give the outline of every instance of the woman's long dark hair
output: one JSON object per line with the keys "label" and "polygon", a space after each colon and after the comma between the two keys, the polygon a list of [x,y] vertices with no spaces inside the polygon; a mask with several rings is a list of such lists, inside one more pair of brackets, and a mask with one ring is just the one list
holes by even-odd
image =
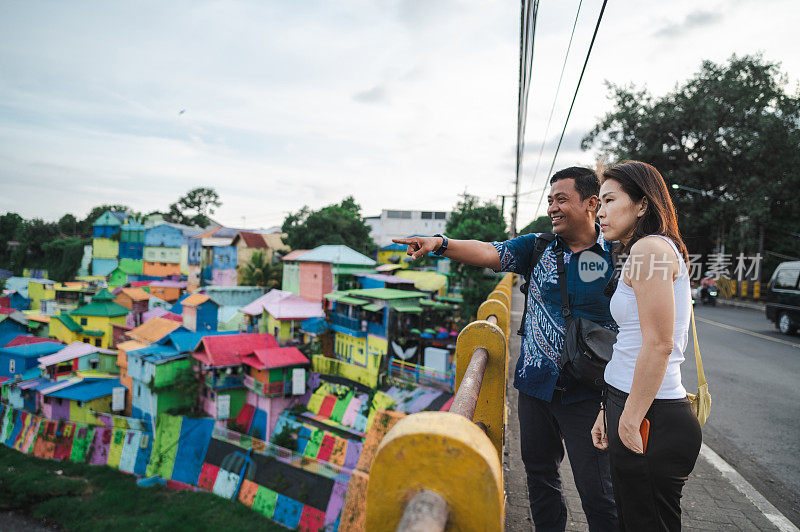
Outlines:
{"label": "woman's long dark hair", "polygon": [[634,202],[638,202],[643,198],[647,198],[647,206],[644,215],[639,218],[634,227],[632,237],[622,252],[628,254],[634,243],[641,238],[650,235],[662,235],[671,239],[675,244],[683,257],[688,268],[689,261],[688,251],[680,235],[676,212],[665,182],[662,176],[654,166],[638,161],[623,161],[603,171],[601,182],[610,179],[618,182],[625,193],[629,195]]}

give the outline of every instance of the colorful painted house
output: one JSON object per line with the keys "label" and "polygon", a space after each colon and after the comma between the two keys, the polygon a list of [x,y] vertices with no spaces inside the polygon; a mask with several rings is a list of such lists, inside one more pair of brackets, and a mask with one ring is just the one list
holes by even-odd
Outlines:
{"label": "colorful painted house", "polygon": [[255,252],[261,252],[265,261],[272,261],[276,250],[288,251],[288,246],[282,242],[282,238],[283,234],[279,232],[264,234],[256,232],[244,231],[239,231],[230,244],[237,250],[237,258],[239,282],[242,282],[243,269],[252,259]]}
{"label": "colorful painted house", "polygon": [[144,232],[143,265],[143,274],[148,276],[163,277],[171,275],[181,275],[181,248],[184,238],[181,230],[168,224],[163,224],[148,228]]}
{"label": "colorful painted house", "polygon": [[189,330],[196,332],[209,331],[216,331],[218,323],[218,313],[219,305],[207,295],[200,293],[195,293],[183,300],[181,304],[183,309],[182,317],[184,326]]}
{"label": "colorful painted house", "polygon": [[277,341],[265,334],[242,333],[225,336],[205,336],[192,356],[200,362],[199,370],[205,385],[199,399],[202,410],[217,420],[225,420],[236,417],[246,400],[247,392],[244,386],[245,369],[243,365],[243,358],[248,355],[254,355],[256,351],[278,346]]}
{"label": "colorful painted house", "polygon": [[201,292],[207,295],[215,302],[219,305],[217,330],[237,331],[241,332],[245,330],[244,316],[239,309],[264,295],[266,290],[264,287],[250,286],[216,286],[211,285],[202,287]]}
{"label": "colorful painted house", "polygon": [[121,258],[117,267],[109,274],[108,283],[109,287],[114,287],[123,286],[131,282],[132,278],[137,278],[142,276],[143,266],[143,260],[139,259]]}
{"label": "colorful painted house", "polygon": [[10,312],[0,312],[0,345],[7,343],[19,335],[22,335],[28,332],[27,321],[23,313],[14,309],[8,309]]}
{"label": "colorful painted house", "polygon": [[410,256],[406,254],[407,246],[405,245],[393,243],[379,248],[377,254],[377,263],[381,265],[386,264],[394,264],[398,265],[402,268],[408,268],[412,262]]}
{"label": "colorful painted house", "polygon": [[120,227],[119,250],[118,256],[120,260],[124,259],[135,260],[143,260],[144,237],[145,227],[131,219]]}
{"label": "colorful painted house", "polygon": [[245,404],[237,417],[237,423],[246,427],[249,434],[258,434],[258,438],[269,439],[280,415],[284,410],[296,404],[299,396],[303,396],[306,392],[307,373],[310,368],[310,361],[295,347],[274,347],[270,340],[269,346],[256,350],[242,359],[246,367],[244,383],[248,391]]}
{"label": "colorful painted house", "polygon": [[187,286],[187,282],[179,280],[158,280],[152,282],[149,286],[151,295],[171,303],[176,302],[180,297]]}
{"label": "colorful painted house", "polygon": [[247,324],[248,328],[264,333],[268,333],[275,337],[281,345],[297,340],[302,340],[301,335],[300,322],[310,318],[320,318],[325,316],[321,303],[308,301],[292,293],[280,290],[274,289],[267,294],[241,309],[242,313],[249,317]]}
{"label": "colorful painted house", "polygon": [[90,288],[88,283],[77,281],[71,282],[55,283],[54,288],[55,295],[54,299],[57,312],[66,312],[77,309],[81,305],[86,304],[90,299],[94,291]]}
{"label": "colorful painted house", "polygon": [[21,375],[26,371],[31,369],[37,367],[39,358],[52,354],[61,350],[64,346],[60,343],[42,342],[40,343],[19,345],[12,347],[8,347],[0,348],[0,379],[14,379],[17,375]]}
{"label": "colorful painted house", "polygon": [[50,280],[44,279],[30,278],[28,281],[28,296],[31,302],[30,306],[31,310],[41,310],[41,302],[44,300],[55,300],[55,282]]}
{"label": "colorful painted house", "polygon": [[136,327],[142,324],[144,320],[144,314],[149,311],[149,304],[150,294],[138,287],[121,288],[116,295],[115,301],[120,305],[126,308],[130,311],[126,320],[126,326],[131,327]]}
{"label": "colorful painted house", "polygon": [[76,340],[89,342],[98,347],[108,348],[112,343],[113,335],[112,324],[125,325],[129,310],[114,301],[114,297],[108,290],[104,289],[93,297],[91,303],[68,313],[55,316],[51,319],[50,334],[68,344]]}
{"label": "colorful painted house", "polygon": [[54,380],[82,371],[92,370],[107,373],[118,373],[119,369],[116,364],[117,355],[114,351],[97,347],[81,342],[73,342],[55,353],[38,358],[38,367],[42,370],[42,374],[48,378]]}
{"label": "colorful painted house", "polygon": [[121,412],[122,409],[114,410],[113,398],[114,390],[122,388],[117,378],[85,378],[74,381],[68,380],[41,384],[37,386],[38,404],[44,417],[53,420],[67,420],[80,423],[92,423],[96,421],[95,413],[106,413]]}
{"label": "colorful painted house", "polygon": [[[330,328],[334,333],[333,349],[327,355],[338,360],[342,364],[335,364],[334,374],[372,386],[377,385],[377,376],[388,367],[389,342],[394,342],[405,349],[405,338],[412,336],[411,330],[420,328],[420,316],[424,310],[419,300],[426,294],[421,292],[386,288],[373,288],[333,292],[325,296],[327,320]],[[333,370],[321,364],[332,365],[321,357],[315,357],[314,371],[328,373]],[[401,352],[410,356],[417,354],[418,346],[414,345]]]}
{"label": "colorful painted house", "polygon": [[93,227],[92,260],[92,274],[106,276],[109,274],[117,267],[119,258],[119,237],[115,238],[119,233],[122,225],[128,216],[124,213],[108,211],[103,214],[94,222]]}
{"label": "colorful painted house", "polygon": [[152,422],[160,414],[177,409],[185,409],[191,407],[198,398],[188,394],[179,385],[196,379],[189,356],[198,346],[204,336],[209,335],[232,334],[219,332],[199,333],[176,331],[169,334],[165,342],[160,344],[153,344],[127,353],[128,365],[127,372],[131,380],[132,409],[131,416]]}
{"label": "colorful painted house", "polygon": [[5,290],[3,298],[5,302],[3,306],[20,310],[29,310],[31,302],[30,299],[25,296],[17,290]]}
{"label": "colorful painted house", "polygon": [[291,253],[284,258],[283,283],[283,289],[295,293],[307,300],[321,302],[324,295],[333,291],[355,287],[354,273],[373,273],[376,264],[374,260],[344,245],[323,245],[293,258]]}

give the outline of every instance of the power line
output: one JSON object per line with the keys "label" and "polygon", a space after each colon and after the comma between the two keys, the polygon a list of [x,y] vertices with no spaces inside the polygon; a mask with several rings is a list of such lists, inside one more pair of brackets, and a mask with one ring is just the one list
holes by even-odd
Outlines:
{"label": "power line", "polygon": [[533,175],[533,183],[535,183],[538,173],[538,169],[542,158],[544,147],[546,143],[551,123],[556,105],[569,55],[582,4],[582,0],[579,0],[579,2],[572,29],[565,55],[553,102],[538,156],[537,161]]}
{"label": "power line", "polygon": [[[574,106],[578,93],[590,56],[608,0],[604,0],[598,18],[593,34],[574,94],[572,100],[571,104],[560,135],[557,147],[555,151],[551,165],[547,173],[548,177],[551,175],[563,140],[570,116]],[[544,190],[543,190],[536,208],[534,215],[539,209],[544,196]]]}
{"label": "power line", "polygon": [[527,106],[532,68],[536,24],[538,13],[539,0],[522,0],[521,4],[520,25],[520,62],[518,96],[518,115],[515,188],[512,212],[511,230],[512,236],[515,236],[518,211],[518,199],[521,167],[524,150],[524,142],[527,113]]}

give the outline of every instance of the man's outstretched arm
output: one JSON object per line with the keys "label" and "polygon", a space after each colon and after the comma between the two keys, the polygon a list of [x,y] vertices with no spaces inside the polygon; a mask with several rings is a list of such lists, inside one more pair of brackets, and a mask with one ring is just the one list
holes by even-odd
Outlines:
{"label": "man's outstretched arm", "polygon": [[[492,243],[475,240],[462,240],[448,239],[448,246],[444,256],[459,263],[489,268],[496,271],[500,270],[501,266],[499,254]],[[395,239],[391,240],[396,243],[407,245],[407,254],[415,260],[438,249],[444,240],[440,237],[422,237],[416,236],[411,238]]]}

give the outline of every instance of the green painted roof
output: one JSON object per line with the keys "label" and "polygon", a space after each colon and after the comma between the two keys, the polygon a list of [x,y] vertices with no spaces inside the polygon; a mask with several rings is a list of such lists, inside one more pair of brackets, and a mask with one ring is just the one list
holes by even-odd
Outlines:
{"label": "green painted roof", "polygon": [[119,260],[119,264],[117,268],[124,274],[142,274],[143,262],[142,260],[124,258]]}
{"label": "green painted roof", "polygon": [[112,213],[112,211],[107,211],[99,217],[93,224],[93,226],[118,226],[123,225],[119,218]]}
{"label": "green painted roof", "polygon": [[115,297],[114,295],[110,293],[107,289],[103,289],[99,292],[93,296],[92,300],[93,302],[114,301]]}
{"label": "green painted roof", "polygon": [[363,307],[363,310],[372,312],[376,312],[382,310],[386,306],[382,303],[373,303]]}
{"label": "green painted roof", "polygon": [[424,310],[422,307],[412,302],[399,300],[400,301],[392,301],[391,306],[396,312],[405,313],[420,313]]}
{"label": "green painted roof", "polygon": [[80,333],[89,336],[97,337],[101,337],[105,334],[103,331],[99,330],[93,330],[83,329]]}
{"label": "green painted roof", "polygon": [[333,292],[325,295],[324,297],[329,300],[346,304],[354,305],[358,306],[367,304],[370,301],[348,296],[348,292]]}
{"label": "green painted roof", "polygon": [[441,301],[443,301],[453,303],[463,303],[463,297],[461,296],[440,296],[437,298]]}
{"label": "green painted roof", "polygon": [[86,316],[109,317],[125,316],[129,311],[128,309],[112,301],[108,301],[102,300],[98,302],[93,300],[92,302],[69,313],[71,316]]}
{"label": "green painted roof", "polygon": [[370,289],[357,289],[349,290],[345,292],[347,295],[359,297],[367,297],[375,299],[387,300],[410,299],[416,298],[417,299],[426,295],[426,294],[422,292],[403,290],[388,288],[372,288]]}
{"label": "green painted roof", "polygon": [[77,332],[81,330],[81,327],[73,320],[69,314],[61,314],[52,317],[52,319],[55,319],[62,323],[66,328],[72,332]]}

